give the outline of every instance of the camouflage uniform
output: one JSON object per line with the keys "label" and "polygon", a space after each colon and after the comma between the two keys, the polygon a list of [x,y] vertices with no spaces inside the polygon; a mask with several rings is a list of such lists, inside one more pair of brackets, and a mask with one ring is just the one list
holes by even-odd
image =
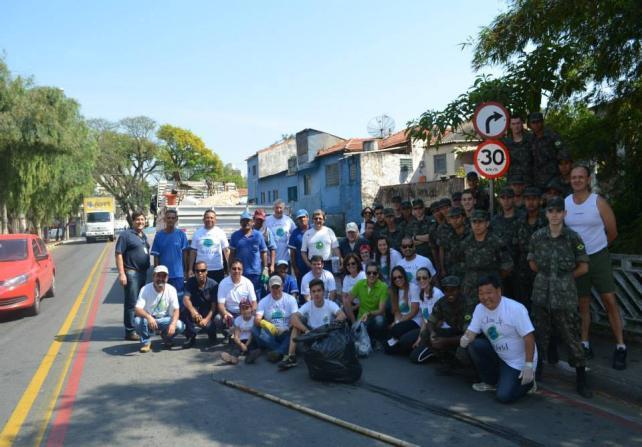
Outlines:
{"label": "camouflage uniform", "polygon": [[[460,294],[457,300],[451,303],[444,297],[436,302],[428,319],[429,322],[436,326],[440,322],[445,322],[450,327],[436,329],[437,335],[441,337],[450,337],[462,335],[467,328],[471,320],[472,315],[472,311],[466,312],[464,301],[464,297]],[[454,354],[456,358],[465,359],[468,357],[465,350],[460,347],[456,347],[451,350],[437,350],[432,347],[430,341],[430,333],[426,330],[421,333],[421,344],[425,346],[430,346],[433,353],[440,361],[444,361]]]}
{"label": "camouflage uniform", "polygon": [[538,230],[533,234],[529,246],[528,260],[536,262],[538,270],[533,285],[532,300],[532,313],[538,352],[545,353],[550,342],[551,334],[555,331],[565,343],[569,350],[571,363],[576,367],[585,367],[585,357],[580,341],[580,319],[578,311],[578,299],[575,281],[572,274],[579,262],[590,262],[580,235],[565,226],[558,237],[552,237],[548,226]]}
{"label": "camouflage uniform", "polygon": [[[497,237],[503,241],[509,251],[514,264],[517,264],[518,245],[517,234],[519,226],[519,218],[516,212],[513,217],[508,218],[501,214],[497,215],[492,219],[490,229]],[[502,289],[504,296],[513,298],[516,296],[517,282],[517,274],[514,269],[509,275],[502,279]]]}
{"label": "camouflage uniform", "polygon": [[458,235],[450,224],[447,223],[440,226],[439,235],[437,241],[439,248],[443,248],[444,252],[444,275],[451,275],[456,276],[463,280],[465,270],[463,255],[463,251],[460,246],[462,242],[471,234],[470,225],[465,225],[462,235]]}
{"label": "camouflage uniform", "polygon": [[478,303],[478,297],[477,284],[479,279],[483,276],[491,274],[495,274],[499,276],[501,270],[508,271],[513,268],[513,261],[509,251],[505,244],[496,236],[489,231],[483,241],[477,241],[472,233],[461,242],[460,247],[460,251],[463,256],[465,273],[462,284],[462,289],[467,302],[467,309],[472,310]]}
{"label": "camouflage uniform", "polygon": [[387,228],[378,232],[380,236],[386,237],[391,247],[398,251],[400,251],[401,246],[401,242],[405,234],[398,226],[395,230],[396,231],[392,232]]}
{"label": "camouflage uniform", "polygon": [[509,180],[516,176],[521,176],[523,180],[527,185],[532,184],[533,178],[533,158],[531,149],[532,137],[532,133],[524,133],[522,141],[516,142],[510,137],[505,138],[503,141],[509,150],[510,164],[507,176]]}
{"label": "camouflage uniform", "polygon": [[559,135],[551,130],[544,128],[543,135],[540,139],[534,134],[531,140],[531,148],[533,160],[533,181],[534,185],[544,190],[550,180],[557,176],[559,173],[557,153],[562,149],[562,143]]}
{"label": "camouflage uniform", "polygon": [[[428,235],[431,229],[432,221],[430,217],[424,215],[423,219],[420,220],[416,219],[412,222],[412,224],[405,228],[406,235],[414,237],[419,236]],[[415,241],[416,250],[417,254],[433,259],[432,258],[431,241],[427,242],[421,242]]]}
{"label": "camouflage uniform", "polygon": [[531,237],[535,231],[548,225],[546,218],[540,213],[533,225],[529,224],[527,215],[520,221],[517,236],[518,251],[516,267],[516,272],[518,288],[515,298],[529,308],[530,300],[535,273],[530,269],[527,258]]}

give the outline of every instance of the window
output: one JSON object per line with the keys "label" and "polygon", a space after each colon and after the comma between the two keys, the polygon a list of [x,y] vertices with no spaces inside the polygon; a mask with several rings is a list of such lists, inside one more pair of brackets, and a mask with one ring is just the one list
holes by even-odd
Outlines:
{"label": "window", "polygon": [[339,185],[340,181],[339,165],[340,164],[336,163],[325,166],[326,182],[326,187]]}
{"label": "window", "polygon": [[295,202],[298,200],[297,191],[297,187],[295,186],[288,188],[288,202]]}
{"label": "window", "polygon": [[353,183],[357,180],[357,158],[353,156],[348,159],[349,167],[349,180],[352,184]]}
{"label": "window", "polygon": [[257,174],[257,167],[258,166],[254,165],[252,167],[252,176],[254,176],[254,178]]}
{"label": "window", "polygon": [[265,198],[265,192],[261,192],[261,198],[260,203],[262,204],[266,203]]}
{"label": "window", "polygon": [[447,161],[446,154],[440,154],[438,155],[434,155],[433,158],[434,174],[439,175],[443,175],[447,174]]}
{"label": "window", "polygon": [[295,156],[288,158],[288,175],[292,175],[296,174],[297,170],[297,158],[298,157]]}
{"label": "window", "polygon": [[272,196],[272,201],[276,201],[279,197],[278,192],[279,191],[275,189],[274,191],[273,189]]}
{"label": "window", "polygon": [[311,175],[307,174],[303,177],[304,196],[305,195],[310,195],[312,190],[312,180]]}
{"label": "window", "polygon": [[410,158],[401,158],[400,161],[400,183],[405,183],[409,178],[412,172],[412,159]]}
{"label": "window", "polygon": [[270,203],[272,202],[272,191],[268,191],[267,198],[267,202]]}

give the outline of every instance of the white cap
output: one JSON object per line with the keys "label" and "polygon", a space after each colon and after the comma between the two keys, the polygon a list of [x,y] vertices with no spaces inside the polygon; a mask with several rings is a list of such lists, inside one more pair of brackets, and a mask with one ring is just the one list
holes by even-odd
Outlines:
{"label": "white cap", "polygon": [[346,232],[359,232],[359,230],[357,225],[355,222],[351,222],[346,225]]}
{"label": "white cap", "polygon": [[162,265],[159,265],[155,267],[153,271],[154,274],[159,273],[164,273],[168,275],[169,274],[168,269],[166,266]]}

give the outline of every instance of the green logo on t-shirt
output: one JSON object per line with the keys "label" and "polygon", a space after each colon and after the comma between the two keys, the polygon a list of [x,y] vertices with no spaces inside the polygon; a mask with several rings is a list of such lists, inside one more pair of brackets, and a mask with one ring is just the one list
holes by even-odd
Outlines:
{"label": "green logo on t-shirt", "polygon": [[499,337],[499,334],[496,327],[494,326],[490,326],[487,330],[487,335],[490,339],[494,341],[495,340]]}
{"label": "green logo on t-shirt", "polygon": [[407,271],[406,274],[406,276],[408,283],[412,282],[413,278],[413,274],[411,272]]}
{"label": "green logo on t-shirt", "polygon": [[284,236],[285,234],[284,228],[280,227],[276,229],[276,236],[278,236],[280,238]]}
{"label": "green logo on t-shirt", "polygon": [[322,250],[324,246],[324,243],[320,241],[318,242],[316,242],[315,247],[318,250]]}
{"label": "green logo on t-shirt", "polygon": [[214,243],[212,239],[202,239],[202,245],[209,248],[210,246],[211,248],[214,244]]}
{"label": "green logo on t-shirt", "polygon": [[422,311],[422,315],[425,320],[428,320],[430,313],[428,308],[424,308]]}

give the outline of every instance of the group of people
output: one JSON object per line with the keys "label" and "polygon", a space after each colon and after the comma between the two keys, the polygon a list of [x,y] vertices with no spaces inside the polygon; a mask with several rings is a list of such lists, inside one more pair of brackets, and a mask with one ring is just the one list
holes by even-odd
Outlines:
{"label": "group of people", "polygon": [[[498,193],[499,213],[491,219],[488,213],[490,198],[474,172],[467,174],[468,189],[426,206],[420,197],[411,202],[394,197],[390,209],[379,205],[362,209],[363,223],[348,222],[341,243],[326,222],[323,210],[314,210],[311,223],[306,209],[287,217],[284,202],[277,200],[269,217],[262,209],[240,215],[240,229],[227,236],[216,224],[216,211],[207,210],[190,243],[176,225],[179,215],[171,208],[164,213],[165,228],[157,233],[151,248],[143,231],[145,219],[141,213],[133,215],[133,228],[121,234],[116,245],[116,263],[125,294],[124,317],[125,339],[141,341],[141,353],[151,350],[150,335],[158,331],[168,347],[177,333],[185,334],[184,348],[193,347],[198,333],[205,333],[213,342],[220,332],[234,348],[221,355],[226,362],[237,363],[242,355],[251,364],[264,352],[284,370],[297,365],[295,337],[337,319],[364,324],[375,347],[389,354],[405,354],[418,364],[436,357],[445,371],[471,367],[478,379],[472,388],[478,391],[495,390],[499,401],[511,402],[535,388],[535,377],[541,377],[544,358],[550,363],[558,362],[557,347],[560,341],[569,349],[569,363],[576,368],[577,390],[584,397],[592,396],[586,377],[586,361],[593,356],[589,341],[591,286],[601,295],[616,339],[613,368],[626,368],[626,354],[607,245],[618,236],[614,215],[605,199],[591,192],[589,168],[573,165],[558,136],[544,127],[540,112],[529,115],[530,134],[519,117],[511,117],[511,134],[505,139],[512,156],[507,186]],[[153,255],[153,282],[143,285]]]}

